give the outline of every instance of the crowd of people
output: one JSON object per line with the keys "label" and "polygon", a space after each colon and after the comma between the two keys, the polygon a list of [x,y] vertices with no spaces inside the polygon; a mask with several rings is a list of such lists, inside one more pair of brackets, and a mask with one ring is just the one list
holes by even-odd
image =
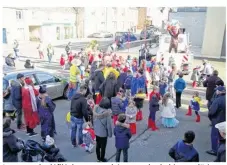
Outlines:
{"label": "crowd of people", "polygon": [[[95,147],[98,162],[104,162],[108,161],[105,157],[107,143],[109,138],[115,135],[116,157],[116,162],[120,161],[121,150],[123,152],[124,158],[124,162],[128,162],[128,150],[130,146],[129,140],[133,135],[137,134],[137,122],[141,120],[147,120],[147,126],[150,130],[155,131],[159,130],[156,123],[156,112],[160,111],[162,125],[167,128],[172,128],[177,127],[180,121],[176,119],[177,113],[177,109],[181,108],[181,96],[187,86],[182,73],[178,72],[176,65],[172,64],[168,67],[159,62],[143,48],[138,59],[130,56],[125,57],[119,56],[114,53],[106,53],[99,51],[98,53],[86,52],[82,49],[78,54],[72,55],[69,43],[66,47],[66,53],[68,57],[69,69],[70,70],[68,92],[68,100],[71,101],[70,112],[66,115],[66,120],[70,129],[71,135],[71,143],[73,147],[83,146],[86,152],[92,153]],[[19,73],[16,81],[11,81],[9,86],[4,93],[4,110],[11,112],[16,108],[17,128],[22,129],[26,128],[27,133],[30,137],[38,134],[33,131],[40,123],[41,126],[41,137],[45,143],[47,136],[54,139],[56,132],[54,113],[56,106],[48,94],[45,86],[41,86],[38,92],[35,88],[31,79]],[[207,88],[206,95],[208,102],[208,116],[211,121],[211,136],[212,150],[207,153],[218,156],[216,161],[225,161],[225,110],[226,106],[225,95],[226,90],[223,81],[218,76],[218,70],[210,71],[211,67],[206,59],[203,64],[205,68],[200,72],[193,72],[194,76],[201,73],[206,75],[206,79],[202,84]],[[195,133],[192,131],[187,131],[184,136],[184,139],[176,143],[170,150],[169,155],[176,161],[180,162],[190,161],[199,161],[199,154],[192,144],[195,138]],[[9,117],[14,120],[14,115],[10,116],[7,112],[3,126],[4,156],[4,161],[18,161],[16,154],[22,149],[13,135],[14,131],[10,128]],[[191,116],[193,111],[195,111],[196,117],[196,122],[201,122],[199,113],[201,106],[201,98],[199,92],[195,92],[189,104],[188,109],[187,116]],[[146,98],[149,100],[149,116],[143,116],[144,109],[143,105]],[[60,63],[64,70],[66,65],[63,54]],[[49,45],[49,62],[53,53]],[[194,89],[198,80],[192,77]],[[21,122],[24,115],[25,123]],[[173,97],[177,98],[174,104]],[[149,93],[149,87],[153,90]],[[40,52],[40,57],[42,56],[42,52]]]}

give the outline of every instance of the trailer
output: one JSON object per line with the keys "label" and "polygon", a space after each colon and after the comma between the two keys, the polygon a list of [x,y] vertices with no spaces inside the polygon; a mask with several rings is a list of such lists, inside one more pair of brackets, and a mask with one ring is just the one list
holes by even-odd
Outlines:
{"label": "trailer", "polygon": [[169,34],[165,34],[161,36],[160,35],[159,45],[159,49],[157,53],[156,58],[157,62],[163,63],[165,67],[171,67],[172,64],[175,64],[179,72],[184,73],[182,74],[187,75],[191,72],[192,68],[192,65],[193,55],[189,49],[190,48],[189,39],[189,34],[179,34],[178,39],[178,49],[177,53],[173,52],[169,53],[169,47],[171,39],[171,37]]}

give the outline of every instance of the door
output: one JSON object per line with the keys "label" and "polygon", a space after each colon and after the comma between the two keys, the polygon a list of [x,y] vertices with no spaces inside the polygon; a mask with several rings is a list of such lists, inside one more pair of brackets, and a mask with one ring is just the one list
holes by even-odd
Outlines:
{"label": "door", "polygon": [[62,89],[62,83],[60,82],[56,82],[56,78],[52,75],[45,73],[38,73],[37,72],[36,77],[38,80],[40,85],[46,85],[47,89],[47,92],[48,94],[52,99],[60,97],[63,93],[59,94]]}
{"label": "door", "polygon": [[3,30],[3,43],[6,44],[7,43],[7,39],[6,28],[1,29]]}

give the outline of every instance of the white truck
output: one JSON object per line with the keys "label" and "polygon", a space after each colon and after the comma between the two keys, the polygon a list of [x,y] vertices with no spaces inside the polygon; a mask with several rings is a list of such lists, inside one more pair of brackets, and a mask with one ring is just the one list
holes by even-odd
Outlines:
{"label": "white truck", "polygon": [[189,49],[190,46],[189,41],[189,34],[179,34],[178,39],[178,51],[177,53],[173,52],[174,50],[173,48],[171,53],[169,53],[169,49],[171,38],[172,37],[168,34],[163,34],[165,35],[161,35],[159,41],[159,47],[156,58],[158,63],[159,62],[160,62],[164,64],[164,66],[168,67],[172,67],[170,65],[174,63],[177,67],[178,71],[186,75],[190,74],[192,62],[193,57],[192,54]]}

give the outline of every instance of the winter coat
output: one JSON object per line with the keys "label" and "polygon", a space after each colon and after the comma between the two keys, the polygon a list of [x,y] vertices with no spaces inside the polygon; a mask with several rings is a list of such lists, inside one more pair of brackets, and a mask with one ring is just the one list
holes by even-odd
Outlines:
{"label": "winter coat", "polygon": [[111,79],[106,79],[100,87],[100,91],[102,96],[109,98],[115,97],[117,93],[119,90],[119,88],[117,84],[117,80]]}
{"label": "winter coat", "polygon": [[5,97],[3,99],[3,111],[5,112],[10,111],[14,111],[15,109],[15,108],[12,103],[12,100],[11,89],[8,89],[9,91],[8,90],[9,94]]}
{"label": "winter coat", "polygon": [[22,107],[22,84],[21,86],[20,82],[16,81],[12,81],[11,88],[12,86],[11,90],[12,98],[12,103],[16,109],[21,109]]}
{"label": "winter coat", "polygon": [[13,58],[7,57],[5,58],[5,62],[8,66],[15,67],[15,63]]}
{"label": "winter coat", "polygon": [[95,107],[93,111],[93,123],[94,127],[95,135],[101,137],[107,137],[111,138],[112,136],[112,125],[111,112],[110,108],[108,111],[108,109],[104,109],[98,106],[95,106]]}
{"label": "winter coat", "polygon": [[186,143],[182,140],[181,140],[178,142],[170,149],[169,154],[175,161],[176,162],[199,162],[199,155],[195,148],[194,149],[193,145],[189,145],[185,144]]}
{"label": "winter coat", "polygon": [[[139,94],[136,94],[134,99],[135,103],[135,106],[139,109],[143,108],[143,103],[145,98],[139,97],[137,97],[141,95],[141,94],[138,93]],[[143,95],[145,95],[146,98],[146,95],[145,94],[142,94]]]}
{"label": "winter coat", "polygon": [[226,162],[226,140],[221,140],[219,144],[219,147],[217,153],[217,157],[215,161],[213,162]]}
{"label": "winter coat", "polygon": [[97,69],[94,73],[94,77],[92,79],[94,83],[93,82],[93,87],[95,91],[99,91],[100,89],[100,87],[105,80],[104,75],[102,71],[98,69],[98,71]]}
{"label": "winter coat", "polygon": [[211,64],[208,63],[204,65],[204,70],[203,68],[202,74],[207,75],[212,75],[213,69],[211,65]]}
{"label": "winter coat", "polygon": [[213,75],[209,77],[203,82],[203,86],[206,87],[207,87],[206,92],[206,100],[211,100],[212,97],[215,91],[214,89],[216,88],[216,82],[217,80],[221,80],[220,78],[214,75]]}
{"label": "winter coat", "polygon": [[175,88],[176,92],[181,92],[181,94],[186,87],[186,83],[184,79],[180,78],[179,78],[175,81],[174,86],[174,90]]}
{"label": "winter coat", "polygon": [[125,82],[124,83],[124,88],[127,89],[131,89],[131,85],[133,77],[132,75],[128,75],[126,78]]}
{"label": "winter coat", "polygon": [[117,80],[118,85],[120,88],[124,88],[124,84],[127,77],[127,73],[121,73]]}
{"label": "winter coat", "polygon": [[6,128],[4,129],[3,130],[3,162],[18,162],[18,153],[22,150],[23,146],[22,144],[18,142],[18,140],[14,135],[15,131],[10,128]]}
{"label": "winter coat", "polygon": [[167,92],[168,88],[168,84],[166,83],[160,83],[159,88],[159,92],[161,96],[165,96],[163,95]]}
{"label": "winter coat", "polygon": [[[33,112],[31,98],[31,96],[28,88],[22,88],[22,108],[24,113],[24,117],[26,125],[27,126],[29,126],[29,128],[34,129],[39,123],[39,118],[38,113],[37,111]],[[39,92],[34,88],[33,89],[35,96],[38,96]]]}
{"label": "winter coat", "polygon": [[218,96],[217,97],[213,102],[209,109],[208,116],[211,121],[213,126],[214,126],[219,123],[226,121],[226,95],[224,94],[222,94]]}
{"label": "winter coat", "polygon": [[131,107],[127,106],[129,107],[126,107],[125,116],[126,114],[126,123],[136,123],[136,119],[137,109],[135,106]]}
{"label": "winter coat", "polygon": [[131,137],[131,133],[129,127],[129,125],[125,123],[121,123],[117,121],[116,123],[116,127],[114,128],[115,142],[115,147],[118,149],[127,149],[131,146],[129,146],[129,141]]}
{"label": "winter coat", "polygon": [[153,113],[159,110],[159,98],[155,95],[154,94],[149,102],[149,112],[150,110],[149,118],[152,118],[152,113]]}
{"label": "winter coat", "polygon": [[174,118],[176,115],[176,111],[174,106],[174,102],[170,99],[168,99],[167,106],[160,104],[160,105],[161,116],[164,118]]}
{"label": "winter coat", "polygon": [[70,107],[71,111],[70,112],[71,116],[81,119],[83,119],[84,116],[85,121],[88,122],[88,106],[86,98],[82,95],[82,94],[78,93],[74,95],[71,102],[71,109]]}
{"label": "winter coat", "polygon": [[118,114],[122,113],[123,103],[122,99],[117,96],[116,97],[112,97],[111,100],[111,106],[112,114],[115,115],[120,115]]}
{"label": "winter coat", "polygon": [[200,74],[199,69],[195,68],[194,67],[191,77],[192,82],[193,81],[197,81],[195,82],[199,81],[199,76]]}
{"label": "winter coat", "polygon": [[40,120],[41,128],[41,135],[44,139],[47,135],[51,135],[49,136],[54,137],[54,134],[56,130],[55,126],[54,111],[56,107],[55,103],[52,100],[49,96],[46,96],[45,99],[46,106],[43,106],[41,103],[41,98],[39,97],[37,97],[37,104],[38,112]]}

